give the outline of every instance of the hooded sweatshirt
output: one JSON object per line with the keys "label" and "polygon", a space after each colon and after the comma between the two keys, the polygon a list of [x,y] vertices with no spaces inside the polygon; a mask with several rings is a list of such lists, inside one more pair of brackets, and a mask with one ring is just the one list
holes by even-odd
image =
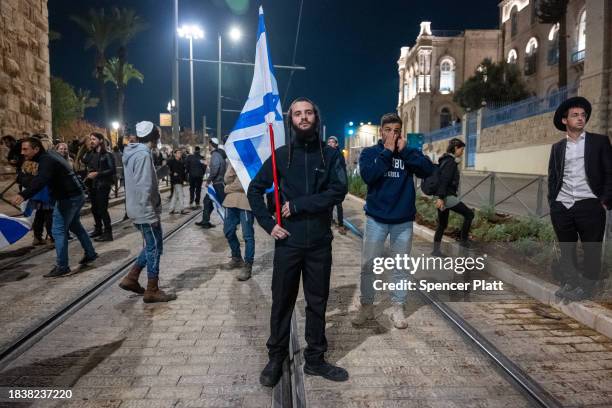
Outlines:
{"label": "hooded sweatshirt", "polygon": [[359,159],[359,165],[361,177],[368,186],[365,209],[366,215],[371,217],[378,222],[388,224],[397,224],[414,221],[416,213],[415,198],[415,189],[413,181],[413,175],[422,178],[430,176],[435,168],[431,161],[418,149],[406,147],[401,152],[395,152],[385,149],[383,142],[380,140],[376,145],[366,148],[362,152]]}
{"label": "hooded sweatshirt", "polygon": [[136,224],[153,224],[160,221],[161,209],[161,197],[158,188],[158,180],[152,156],[151,151],[147,145],[140,143],[130,143],[124,148],[123,158],[126,198],[126,203],[127,215]]}

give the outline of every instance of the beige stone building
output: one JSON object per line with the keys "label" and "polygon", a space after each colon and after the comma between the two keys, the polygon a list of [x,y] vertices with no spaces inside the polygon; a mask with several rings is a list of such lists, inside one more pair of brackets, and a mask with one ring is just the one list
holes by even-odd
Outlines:
{"label": "beige stone building", "polygon": [[345,147],[346,153],[345,157],[348,170],[354,170],[357,166],[361,152],[365,147],[373,146],[380,138],[380,126],[370,124],[372,123],[365,124],[361,123],[356,129],[354,134],[349,136],[345,136]]}
{"label": "beige stone building", "polygon": [[47,0],[0,0],[0,135],[11,134],[18,137],[24,132],[32,133],[39,132],[51,133],[51,111],[48,22]]}
{"label": "beige stone building", "polygon": [[420,32],[413,47],[402,47],[398,65],[399,83],[398,112],[404,122],[404,133],[414,132],[425,133],[448,126],[455,120],[463,115],[462,109],[452,101],[454,93],[466,79],[473,75],[479,64],[486,58],[497,61],[500,38],[500,30],[467,30],[459,32],[439,31],[432,31],[430,22],[422,22]]}

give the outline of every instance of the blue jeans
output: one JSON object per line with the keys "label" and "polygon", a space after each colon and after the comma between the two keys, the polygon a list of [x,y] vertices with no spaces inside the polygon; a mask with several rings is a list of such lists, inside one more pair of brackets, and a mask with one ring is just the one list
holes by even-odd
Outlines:
{"label": "blue jeans", "polygon": [[[373,285],[375,279],[381,279],[384,275],[375,275],[373,271],[374,258],[381,257],[385,257],[385,252],[384,247],[387,236],[389,236],[390,242],[389,258],[398,255],[410,254],[412,241],[413,229],[413,222],[407,222],[399,224],[390,224],[380,223],[376,221],[371,217],[367,217],[366,226],[363,241],[362,257],[361,266],[361,295],[360,299],[362,304],[373,304],[375,295],[375,291]],[[403,290],[396,290],[391,293],[391,300],[395,303],[405,304],[407,296],[407,291]],[[408,275],[408,271],[394,269],[391,273],[391,278],[394,283],[399,283],[403,279],[407,279]]]}
{"label": "blue jeans", "polygon": [[253,263],[255,252],[255,247],[254,230],[253,226],[254,222],[253,216],[251,211],[244,210],[236,208],[226,208],[226,218],[224,222],[224,233],[231,250],[231,256],[234,257],[241,258],[241,253],[240,244],[236,234],[236,230],[239,223],[241,226],[243,238],[245,241],[245,252],[244,261],[248,263]]}
{"label": "blue jeans", "polygon": [[85,201],[84,195],[73,197],[57,201],[53,211],[52,235],[55,241],[56,255],[56,263],[59,268],[65,268],[69,266],[68,255],[68,231],[74,233],[84,250],[86,255],[89,257],[95,256],[95,251],[88,234],[80,222],[80,211]]}
{"label": "blue jeans", "polygon": [[163,234],[160,222],[153,224],[134,224],[137,229],[141,232],[143,239],[143,248],[136,260],[136,265],[142,268],[147,267],[147,277],[150,279],[157,279],[159,274],[160,259],[163,252]]}

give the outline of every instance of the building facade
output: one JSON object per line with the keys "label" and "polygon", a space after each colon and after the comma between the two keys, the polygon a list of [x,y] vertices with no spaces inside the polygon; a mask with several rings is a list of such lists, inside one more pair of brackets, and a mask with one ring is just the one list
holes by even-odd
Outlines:
{"label": "building facade", "polygon": [[496,61],[498,57],[498,49],[500,38],[500,30],[471,30],[451,32],[447,31],[431,31],[431,22],[422,22],[419,34],[413,47],[402,47],[400,59],[398,61],[399,86],[398,99],[398,113],[404,122],[404,133],[425,133],[448,126],[463,115],[463,111],[453,100],[454,93],[466,79],[473,75],[480,63],[486,58]]}
{"label": "building facade", "polygon": [[47,0],[1,0],[0,5],[0,135],[11,134],[18,137],[24,132],[30,133],[43,132],[51,135],[51,109],[48,24]]}
{"label": "building facade", "polygon": [[360,124],[355,130],[353,134],[345,135],[344,148],[346,152],[345,156],[347,167],[349,171],[357,168],[360,154],[365,147],[373,146],[380,138],[380,126],[369,124]]}

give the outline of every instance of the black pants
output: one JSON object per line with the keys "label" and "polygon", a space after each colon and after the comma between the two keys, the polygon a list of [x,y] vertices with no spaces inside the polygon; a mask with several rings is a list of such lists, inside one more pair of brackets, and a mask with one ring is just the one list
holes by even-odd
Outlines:
{"label": "black pants", "polygon": [[473,218],[474,218],[474,211],[466,206],[463,202],[459,202],[458,204],[448,209],[442,211],[438,210],[438,225],[434,237],[434,242],[441,242],[444,232],[448,225],[449,211],[453,211],[463,216],[464,218],[460,238],[463,241],[467,240]]}
{"label": "black pants", "polygon": [[91,211],[94,218],[96,229],[101,229],[103,224],[105,229],[111,230],[111,219],[108,211],[109,197],[111,189],[111,185],[98,185],[93,187],[90,189],[91,207]]}
{"label": "black pants", "polygon": [[300,277],[302,277],[304,294],[306,302],[306,318],[305,337],[307,344],[304,354],[305,361],[315,365],[321,363],[327,350],[327,342],[325,334],[325,316],[329,292],[332,260],[331,243],[313,248],[297,248],[277,245],[275,249],[272,283],[272,303],[270,325],[271,334],[267,342],[270,360],[282,361],[288,354],[289,348],[291,316],[294,308],[300,285]]}
{"label": "black pants", "polygon": [[46,229],[47,236],[52,237],[51,231],[52,225],[52,221],[53,209],[49,209],[45,210],[44,209],[40,209],[36,211],[36,212],[32,226],[33,233],[35,237],[42,240],[43,238],[43,229]]}
{"label": "black pants", "polygon": [[577,256],[576,251],[578,238],[580,238],[584,254],[583,273],[584,277],[591,280],[603,279],[607,277],[607,272],[602,275],[601,266],[602,244],[605,228],[606,216],[603,207],[598,199],[584,199],[576,202],[569,210],[561,203],[556,201],[551,204],[550,215],[552,223],[560,245],[561,253],[560,265],[567,271],[566,265],[573,265],[577,269]]}
{"label": "black pants", "polygon": [[[210,217],[214,209],[214,205],[208,194],[205,194],[203,202],[202,219],[202,223],[206,223],[210,222]],[[224,188],[224,183],[214,183],[213,187],[216,193],[220,203],[222,203],[225,197]]]}
{"label": "black pants", "polygon": [[190,176],[189,179],[190,204],[194,203],[199,205],[200,203],[201,192],[203,180],[203,177],[194,177]]}
{"label": "black pants", "polygon": [[341,203],[336,206],[337,214],[337,222],[339,226],[343,226],[343,210],[342,203]]}

